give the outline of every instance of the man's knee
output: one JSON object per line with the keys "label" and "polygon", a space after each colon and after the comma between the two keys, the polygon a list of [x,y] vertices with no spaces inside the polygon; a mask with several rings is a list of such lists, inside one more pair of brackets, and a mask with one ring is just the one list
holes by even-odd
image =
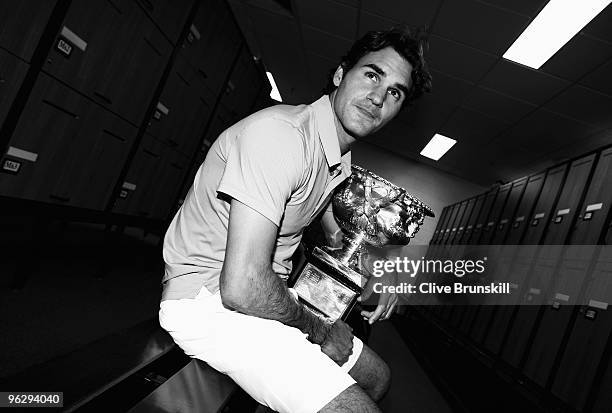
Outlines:
{"label": "man's knee", "polygon": [[356,384],[354,384],[346,389],[337,396],[320,410],[319,413],[380,413],[381,411],[370,397]]}
{"label": "man's knee", "polygon": [[349,373],[367,394],[372,399],[377,402],[382,399],[387,392],[390,386],[391,374],[389,366],[374,352],[369,347],[365,346],[356,364],[349,372]]}

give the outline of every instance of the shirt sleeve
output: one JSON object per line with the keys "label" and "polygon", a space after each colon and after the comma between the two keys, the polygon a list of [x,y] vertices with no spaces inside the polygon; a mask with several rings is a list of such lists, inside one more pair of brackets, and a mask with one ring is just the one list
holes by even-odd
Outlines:
{"label": "shirt sleeve", "polygon": [[276,225],[280,226],[287,202],[299,186],[302,166],[304,162],[304,153],[300,131],[285,121],[274,119],[262,119],[254,122],[246,126],[239,134],[229,150],[225,168],[218,187],[217,191],[233,198],[250,207],[271,221]]}

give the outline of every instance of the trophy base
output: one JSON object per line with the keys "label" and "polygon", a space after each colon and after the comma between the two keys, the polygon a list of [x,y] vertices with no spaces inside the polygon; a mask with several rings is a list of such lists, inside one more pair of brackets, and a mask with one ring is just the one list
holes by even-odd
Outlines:
{"label": "trophy base", "polygon": [[322,250],[317,247],[297,278],[293,286],[298,295],[299,299],[314,311],[334,321],[338,319],[346,320],[362,291],[361,285],[361,276],[356,272]]}

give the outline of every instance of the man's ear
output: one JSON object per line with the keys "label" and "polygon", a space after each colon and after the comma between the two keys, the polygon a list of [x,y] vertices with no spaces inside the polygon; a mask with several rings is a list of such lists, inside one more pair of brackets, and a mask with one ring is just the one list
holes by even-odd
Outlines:
{"label": "man's ear", "polygon": [[333,84],[337,87],[339,86],[343,77],[344,71],[342,66],[340,65],[339,65],[336,70],[333,76]]}

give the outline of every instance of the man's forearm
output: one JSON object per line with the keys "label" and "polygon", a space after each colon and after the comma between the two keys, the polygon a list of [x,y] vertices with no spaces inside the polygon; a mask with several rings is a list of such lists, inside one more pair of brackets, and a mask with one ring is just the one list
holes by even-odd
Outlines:
{"label": "man's forearm", "polygon": [[277,320],[285,324],[299,329],[306,334],[311,342],[320,344],[324,341],[331,326],[328,322],[308,309],[291,295],[284,281],[270,269],[259,275],[243,278],[246,285],[240,298],[235,304],[235,309],[246,314],[268,319]]}

